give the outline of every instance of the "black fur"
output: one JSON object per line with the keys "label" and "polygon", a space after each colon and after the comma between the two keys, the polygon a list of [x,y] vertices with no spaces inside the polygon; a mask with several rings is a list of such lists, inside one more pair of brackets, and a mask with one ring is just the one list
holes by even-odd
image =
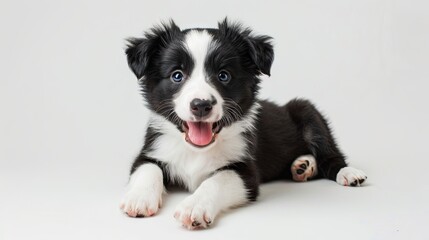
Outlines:
{"label": "black fur", "polygon": [[[216,171],[229,170],[236,171],[242,178],[248,191],[248,199],[253,200],[257,199],[259,183],[282,179],[292,179],[291,170],[291,164],[300,155],[313,154],[317,160],[319,171],[318,177],[334,180],[339,170],[346,166],[345,158],[337,146],[325,119],[309,101],[297,99],[291,101],[283,107],[270,102],[256,100],[259,87],[261,73],[269,75],[274,56],[270,37],[254,35],[251,30],[236,23],[232,24],[225,20],[218,24],[218,29],[194,29],[199,31],[206,30],[221,46],[207,56],[204,65],[210,82],[225,100],[235,109],[233,114],[229,113],[229,118],[219,121],[224,127],[242,119],[249,111],[252,105],[257,101],[261,104],[262,108],[257,117],[256,124],[256,130],[242,133],[248,141],[248,158],[240,159],[241,162],[222,167]],[[182,131],[182,122],[174,112],[172,99],[174,94],[181,90],[182,85],[170,82],[170,73],[176,69],[180,69],[186,74],[190,74],[195,64],[194,60],[188,53],[183,43],[184,36],[190,29],[181,31],[173,21],[152,29],[141,38],[132,38],[128,40],[128,47],[126,51],[129,66],[140,82],[148,107],[153,111],[165,117],[177,126],[178,131]],[[132,166],[131,173],[140,165],[149,162],[156,163],[163,170],[165,185],[169,184],[171,180],[164,164],[154,159],[147,158],[146,154],[153,146],[153,142],[161,134],[150,127],[146,131],[145,144],[141,152]],[[233,77],[233,81],[224,84],[216,79],[219,69],[226,69]]]}
{"label": "black fur", "polygon": [[284,106],[277,106],[276,104],[266,101],[260,101],[263,107],[256,127],[258,130],[257,135],[256,158],[262,182],[286,178],[287,179],[293,179],[290,170],[291,165],[296,158],[302,155],[312,154],[317,160],[319,171],[319,177],[327,178],[335,181],[336,175],[341,168],[346,167],[345,158],[337,146],[326,121],[313,105],[309,101],[300,99],[294,99]]}

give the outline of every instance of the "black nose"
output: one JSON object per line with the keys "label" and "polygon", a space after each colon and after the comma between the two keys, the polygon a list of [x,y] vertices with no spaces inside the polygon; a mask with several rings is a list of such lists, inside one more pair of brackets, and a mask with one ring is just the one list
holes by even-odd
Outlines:
{"label": "black nose", "polygon": [[206,116],[211,112],[212,108],[212,106],[217,102],[215,101],[198,99],[196,98],[191,101],[190,106],[191,111],[193,114],[194,115],[198,117],[202,117]]}

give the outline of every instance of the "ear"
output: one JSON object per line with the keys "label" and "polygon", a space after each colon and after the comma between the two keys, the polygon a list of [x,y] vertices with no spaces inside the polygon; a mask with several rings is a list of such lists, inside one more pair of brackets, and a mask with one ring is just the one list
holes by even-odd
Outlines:
{"label": "ear", "polygon": [[219,30],[221,35],[233,42],[238,42],[241,46],[240,42],[244,41],[248,48],[247,50],[253,63],[255,64],[259,72],[270,76],[270,70],[274,59],[274,55],[273,46],[271,42],[272,38],[268,36],[264,35],[253,35],[251,28],[244,28],[241,24],[236,22],[230,23],[226,17],[223,21],[218,23]]}
{"label": "ear", "polygon": [[270,72],[271,68],[274,58],[274,54],[273,47],[270,41],[271,41],[272,37],[261,35],[263,36],[249,36],[248,40],[250,48],[250,53],[251,57],[255,64],[259,69],[260,72],[266,75],[270,76]]}
{"label": "ear", "polygon": [[139,79],[146,75],[148,66],[150,66],[152,58],[157,55],[161,49],[166,47],[177,35],[181,33],[180,29],[172,20],[167,24],[163,23],[159,26],[154,27],[149,31],[145,33],[143,38],[131,38],[127,39],[127,46],[125,52],[127,56],[128,64],[130,68],[136,76]]}

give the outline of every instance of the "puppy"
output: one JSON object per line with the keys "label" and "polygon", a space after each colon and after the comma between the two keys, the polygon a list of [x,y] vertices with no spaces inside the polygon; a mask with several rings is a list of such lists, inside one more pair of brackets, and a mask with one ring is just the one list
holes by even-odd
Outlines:
{"label": "puppy", "polygon": [[257,98],[261,74],[269,75],[274,56],[271,37],[253,34],[251,30],[225,20],[219,23],[217,29],[199,28],[181,30],[173,21],[151,29],[140,38],[129,38],[126,53],[129,66],[138,79],[147,105],[151,113],[142,150],[133,163],[127,191],[121,203],[121,209],[131,217],[155,215],[161,206],[164,189],[170,185],[180,185],[194,193],[177,205],[174,216],[182,225],[189,229],[207,228],[221,211],[257,200],[259,183],[282,179],[290,179],[301,182],[317,178],[327,178],[345,186],[360,186],[367,178],[363,172],[347,166],[344,155],[337,146],[326,120],[308,100],[295,99],[282,106]]}

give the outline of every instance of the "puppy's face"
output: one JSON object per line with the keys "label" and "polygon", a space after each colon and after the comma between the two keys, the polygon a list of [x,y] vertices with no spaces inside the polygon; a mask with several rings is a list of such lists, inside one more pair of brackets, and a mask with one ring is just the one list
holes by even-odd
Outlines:
{"label": "puppy's face", "polygon": [[272,46],[269,42],[271,38],[266,36],[254,36],[249,29],[244,29],[238,24],[230,24],[226,20],[219,24],[218,29],[194,29],[180,30],[173,22],[154,28],[142,38],[131,38],[126,52],[129,66],[140,81],[144,96],[151,110],[163,116],[177,126],[178,130],[184,132],[184,140],[194,147],[203,148],[215,142],[216,136],[224,128],[241,119],[247,113],[254,102],[257,94],[260,74],[270,74],[270,69],[273,59],[273,51]]}

